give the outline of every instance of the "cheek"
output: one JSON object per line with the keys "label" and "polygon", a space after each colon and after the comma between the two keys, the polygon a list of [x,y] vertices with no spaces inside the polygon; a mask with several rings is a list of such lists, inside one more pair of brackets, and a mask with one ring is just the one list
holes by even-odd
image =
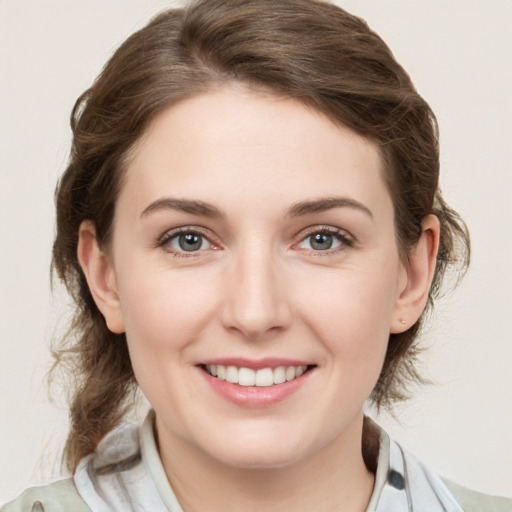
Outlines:
{"label": "cheek", "polygon": [[[177,412],[178,417],[189,416],[188,405],[195,401],[191,390],[182,386],[188,376],[186,372],[192,362],[189,348],[194,346],[211,317],[215,299],[215,289],[189,277],[158,270],[143,272],[136,272],[133,267],[130,276],[120,288],[121,305],[130,357],[136,379],[144,395],[155,408],[164,409],[168,407]],[[180,400],[178,396],[185,396],[185,401]]]}
{"label": "cheek", "polygon": [[[121,306],[128,341],[133,350],[136,344],[154,350],[172,352],[197,339],[213,313],[216,296],[214,286],[210,286],[206,278],[191,277],[186,274],[174,274],[170,272],[148,272],[142,278],[132,273],[125,287],[120,287]],[[160,354],[155,353],[156,358]]]}
{"label": "cheek", "polygon": [[379,262],[366,266],[366,271],[357,268],[334,272],[315,282],[315,287],[302,290],[296,294],[304,297],[301,307],[303,315],[312,330],[314,329],[332,354],[341,356],[339,360],[361,368],[381,364],[385,355],[390,329],[390,324],[394,306],[397,296],[397,265],[390,261],[389,263]]}

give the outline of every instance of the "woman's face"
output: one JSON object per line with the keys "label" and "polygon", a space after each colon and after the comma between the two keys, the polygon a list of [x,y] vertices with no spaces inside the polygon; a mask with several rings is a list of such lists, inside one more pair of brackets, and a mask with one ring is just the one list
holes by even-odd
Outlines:
{"label": "woman's face", "polygon": [[352,445],[361,433],[362,408],[380,374],[390,331],[398,329],[397,303],[408,278],[395,244],[392,201],[384,183],[377,146],[297,102],[229,88],[184,100],[158,116],[132,151],[116,211],[110,259],[112,273],[111,286],[120,301],[104,314],[112,330],[125,331],[135,374],[142,391],[156,411],[160,446],[181,446],[224,463],[244,467],[277,467],[300,461],[336,443]]}

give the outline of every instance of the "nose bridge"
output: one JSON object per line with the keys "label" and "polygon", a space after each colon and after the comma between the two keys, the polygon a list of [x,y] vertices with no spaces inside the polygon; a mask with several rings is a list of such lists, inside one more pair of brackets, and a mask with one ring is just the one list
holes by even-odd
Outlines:
{"label": "nose bridge", "polygon": [[283,285],[279,259],[270,244],[260,243],[245,243],[236,252],[233,259],[228,287],[229,291],[224,313],[224,323],[227,328],[241,332],[248,338],[252,339],[264,336],[268,332],[285,328],[290,319],[290,308]]}

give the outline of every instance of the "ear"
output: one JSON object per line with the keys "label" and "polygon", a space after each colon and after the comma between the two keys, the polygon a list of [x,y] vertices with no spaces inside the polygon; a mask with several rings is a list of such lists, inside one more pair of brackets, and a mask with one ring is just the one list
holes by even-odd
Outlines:
{"label": "ear", "polygon": [[404,264],[403,270],[405,274],[404,284],[402,284],[399,296],[395,304],[391,321],[390,333],[400,333],[406,331],[419,319],[427,303],[428,297],[436,266],[440,235],[440,224],[438,218],[432,214],[425,217],[422,223],[422,230],[419,240],[408,256],[408,260]]}
{"label": "ear", "polygon": [[125,331],[122,317],[120,300],[119,299],[113,266],[105,253],[100,247],[97,239],[95,226],[92,221],[86,220],[81,223],[79,230],[79,235],[77,251],[78,260],[87,282],[88,286],[96,305],[103,315],[105,319],[107,326],[111,332],[119,334]]}

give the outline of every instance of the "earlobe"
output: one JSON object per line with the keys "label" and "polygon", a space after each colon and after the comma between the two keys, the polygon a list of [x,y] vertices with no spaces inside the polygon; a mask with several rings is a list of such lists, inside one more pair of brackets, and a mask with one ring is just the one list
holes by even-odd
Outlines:
{"label": "earlobe", "polygon": [[393,313],[390,328],[390,333],[400,333],[410,328],[420,317],[427,303],[428,297],[436,266],[440,235],[440,224],[438,218],[433,214],[425,217],[422,223],[422,233],[416,245],[410,252],[407,263],[404,267],[405,277],[405,283],[400,289]]}
{"label": "earlobe", "polygon": [[79,229],[79,235],[77,251],[78,260],[87,282],[88,286],[96,305],[103,315],[110,331],[120,334],[124,332],[124,327],[114,271],[111,262],[105,253],[100,247],[97,239],[95,226],[93,222],[88,220],[82,222]]}

